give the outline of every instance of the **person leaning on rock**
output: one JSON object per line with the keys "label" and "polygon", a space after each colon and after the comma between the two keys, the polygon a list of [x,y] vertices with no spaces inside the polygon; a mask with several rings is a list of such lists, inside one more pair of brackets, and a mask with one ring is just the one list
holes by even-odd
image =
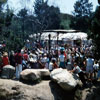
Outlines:
{"label": "person leaning on rock", "polygon": [[79,75],[79,77],[84,86],[86,85],[86,80],[84,76],[84,73],[83,72],[77,64],[75,61],[73,70],[69,71]]}

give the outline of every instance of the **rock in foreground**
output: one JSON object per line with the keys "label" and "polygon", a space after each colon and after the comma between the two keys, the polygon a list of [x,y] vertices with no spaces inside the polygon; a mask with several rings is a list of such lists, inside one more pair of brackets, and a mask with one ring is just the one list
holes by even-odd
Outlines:
{"label": "rock in foreground", "polygon": [[40,82],[39,84],[34,85],[30,85],[24,84],[18,81],[4,79],[0,79],[0,100],[82,100],[80,99],[74,99],[75,95],[75,91],[67,92],[62,89],[59,85],[54,82],[52,82],[49,80]]}
{"label": "rock in foreground", "polygon": [[69,72],[65,69],[64,69],[58,68],[60,69],[56,69],[51,72],[50,77],[56,82],[65,90],[70,91],[74,89],[77,85],[77,81],[70,72]]}
{"label": "rock in foreground", "polygon": [[50,73],[49,70],[45,69],[27,69],[23,71],[22,71],[20,75],[21,79],[25,80],[26,81],[30,81],[34,82],[35,81],[36,82],[37,80],[37,82],[43,78],[50,77]]}
{"label": "rock in foreground", "polygon": [[14,77],[15,71],[15,67],[14,67],[10,65],[7,65],[3,67],[2,71],[1,78],[10,79],[12,79]]}

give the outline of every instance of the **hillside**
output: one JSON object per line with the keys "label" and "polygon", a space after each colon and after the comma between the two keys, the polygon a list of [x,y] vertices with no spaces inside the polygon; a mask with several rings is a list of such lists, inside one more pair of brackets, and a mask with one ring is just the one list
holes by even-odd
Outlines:
{"label": "hillside", "polygon": [[66,29],[71,29],[70,24],[71,24],[71,20],[73,20],[74,16],[73,15],[61,13],[60,17],[61,19],[61,28]]}

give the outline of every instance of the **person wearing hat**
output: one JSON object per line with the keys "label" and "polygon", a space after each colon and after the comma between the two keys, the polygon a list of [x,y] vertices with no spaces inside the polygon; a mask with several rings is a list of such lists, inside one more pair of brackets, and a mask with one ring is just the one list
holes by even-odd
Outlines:
{"label": "person wearing hat", "polygon": [[9,65],[9,62],[8,53],[6,52],[3,53],[2,62],[3,66],[8,65]]}

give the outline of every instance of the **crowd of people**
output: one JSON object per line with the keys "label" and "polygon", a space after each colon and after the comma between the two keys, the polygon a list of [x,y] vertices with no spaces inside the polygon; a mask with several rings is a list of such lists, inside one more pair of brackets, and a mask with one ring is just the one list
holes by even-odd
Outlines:
{"label": "crowd of people", "polygon": [[12,51],[10,53],[4,52],[0,53],[0,68],[2,73],[2,69],[5,65],[9,65],[9,64],[15,67],[16,69],[16,78],[18,79],[20,78],[20,74],[22,70],[27,69],[44,69],[44,68],[49,70],[50,72],[54,70],[52,69],[61,68],[66,69],[70,72],[72,72],[79,75],[79,77],[84,85],[85,83],[86,85],[86,78],[87,80],[87,81],[91,81],[91,83],[94,78],[96,79],[100,77],[99,61],[93,58],[93,54],[91,48],[91,46],[86,46],[82,45],[81,47],[76,47],[66,46],[66,45],[64,46],[54,47],[49,50],[49,51],[45,48],[39,47],[35,47],[31,49],[30,50],[26,48],[26,47],[20,50],[18,49],[16,52]]}

